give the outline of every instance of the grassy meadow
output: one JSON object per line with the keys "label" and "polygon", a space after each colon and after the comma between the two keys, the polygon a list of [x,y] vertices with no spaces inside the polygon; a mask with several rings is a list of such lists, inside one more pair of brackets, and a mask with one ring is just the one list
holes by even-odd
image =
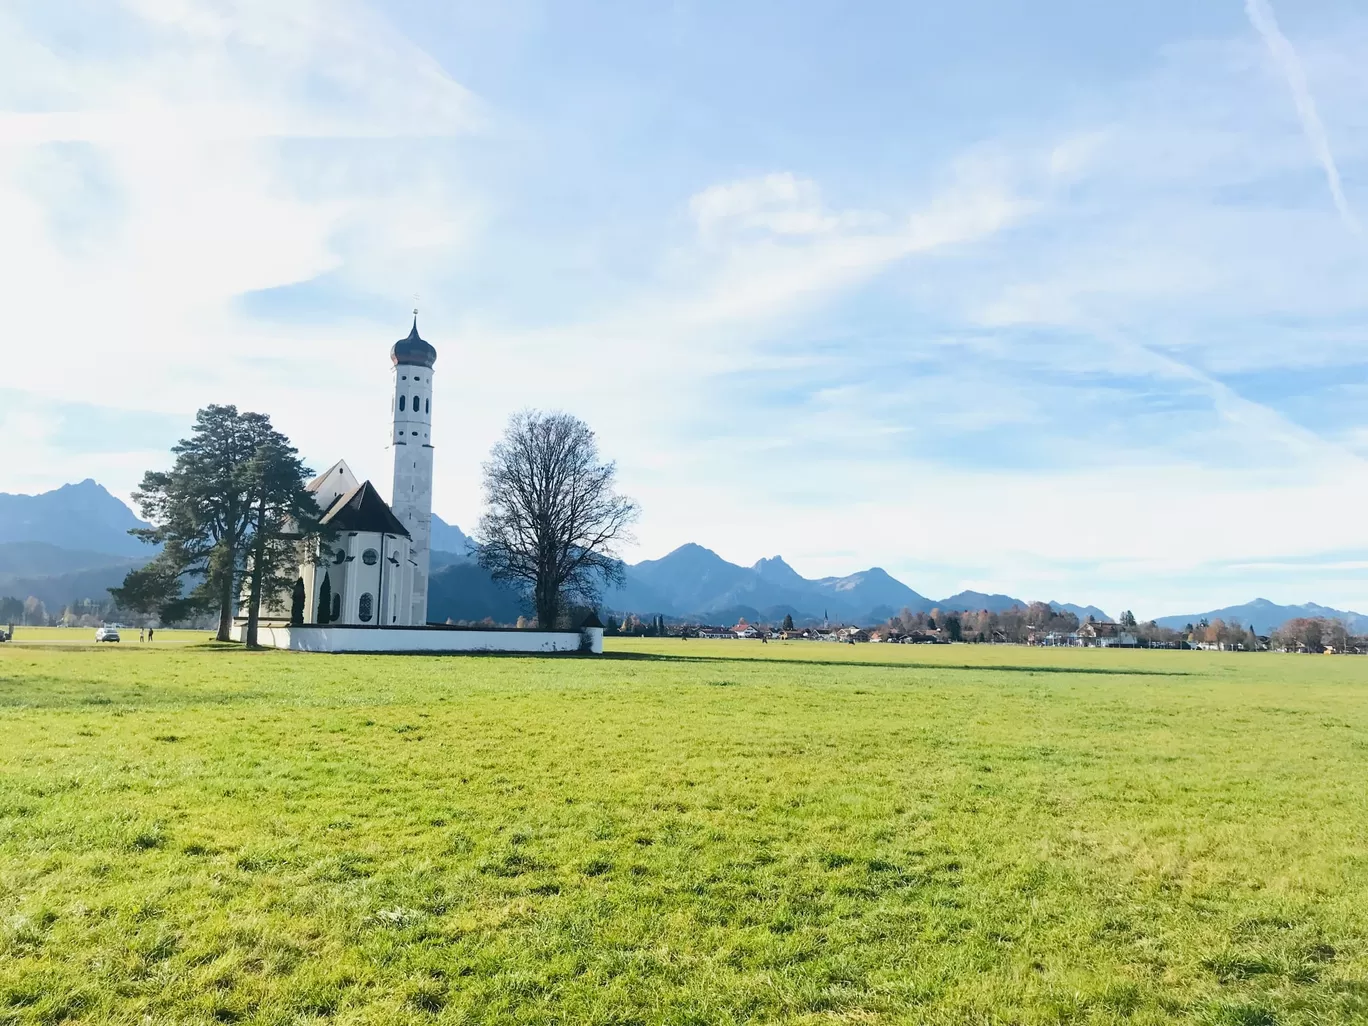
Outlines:
{"label": "grassy meadow", "polygon": [[613,640],[606,658],[307,656],[201,643],[140,645],[97,646],[38,640],[0,646],[0,1023],[1091,1023],[1316,1024],[1368,1022],[1368,660],[1350,657]]}
{"label": "grassy meadow", "polygon": [[[87,646],[93,643],[96,629],[92,627],[34,627],[19,625],[15,629],[14,643],[25,645],[74,645]],[[201,643],[214,639],[215,632],[211,630],[192,630],[165,628],[157,628],[151,645],[158,646],[170,644],[184,645]],[[140,644],[138,627],[119,628],[121,639],[119,645]],[[114,643],[101,643],[101,647],[113,647]]]}

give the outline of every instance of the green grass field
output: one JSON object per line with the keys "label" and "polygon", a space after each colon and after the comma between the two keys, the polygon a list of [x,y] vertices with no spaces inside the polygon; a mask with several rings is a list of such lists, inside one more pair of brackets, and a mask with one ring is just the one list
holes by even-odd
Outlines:
{"label": "green grass field", "polygon": [[0,645],[0,1023],[776,1022],[1318,1024],[1368,1022],[1368,660],[1338,657],[715,642],[612,642],[605,658],[305,656],[198,645],[138,646]]}

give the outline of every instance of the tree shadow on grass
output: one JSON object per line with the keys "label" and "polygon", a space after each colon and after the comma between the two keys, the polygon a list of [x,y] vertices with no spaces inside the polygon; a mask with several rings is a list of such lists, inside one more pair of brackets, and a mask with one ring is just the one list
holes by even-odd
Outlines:
{"label": "tree shadow on grass", "polygon": [[872,668],[998,672],[1041,674],[1076,674],[1118,676],[1186,677],[1192,675],[1189,671],[1096,667],[1075,667],[1052,665],[988,665],[887,661],[819,659],[797,658],[793,659],[775,658],[670,654],[658,653],[606,652],[591,658],[615,661],[642,661],[753,664],[838,667],[848,669]]}

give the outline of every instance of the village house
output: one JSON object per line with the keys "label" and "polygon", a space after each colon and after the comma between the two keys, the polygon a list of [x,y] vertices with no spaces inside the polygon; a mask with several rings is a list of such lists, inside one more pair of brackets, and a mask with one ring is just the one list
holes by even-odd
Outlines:
{"label": "village house", "polygon": [[724,626],[710,625],[700,625],[694,629],[695,636],[701,639],[724,639],[733,640],[738,637],[733,628]]}
{"label": "village house", "polygon": [[1137,639],[1134,633],[1125,629],[1119,624],[1108,621],[1097,621],[1090,617],[1078,629],[1077,636],[1081,645],[1087,647],[1136,647]]}
{"label": "village house", "polygon": [[1033,629],[1028,633],[1027,644],[1048,647],[1075,647],[1082,644],[1078,632],[1066,632],[1054,630]]}

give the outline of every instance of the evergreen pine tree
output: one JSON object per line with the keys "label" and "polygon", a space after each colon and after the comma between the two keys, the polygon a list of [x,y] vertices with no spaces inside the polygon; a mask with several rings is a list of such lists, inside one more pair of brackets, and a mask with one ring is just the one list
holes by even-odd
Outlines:
{"label": "evergreen pine tree", "polygon": [[290,621],[292,625],[302,625],[304,621],[304,611],[306,599],[306,591],[303,579],[301,577],[296,579],[292,588]]}
{"label": "evergreen pine tree", "polygon": [[332,601],[332,589],[329,575],[326,570],[319,594],[316,620],[318,624],[323,625],[329,623]]}
{"label": "evergreen pine tree", "polygon": [[247,618],[244,641],[249,648],[257,646],[261,604],[279,595],[290,586],[289,574],[294,572],[302,539],[314,534],[318,529],[319,508],[305,486],[311,474],[288,440],[265,421],[258,428],[260,440],[252,459],[243,467],[242,476],[247,483],[252,515],[248,523],[246,580],[248,585]]}

